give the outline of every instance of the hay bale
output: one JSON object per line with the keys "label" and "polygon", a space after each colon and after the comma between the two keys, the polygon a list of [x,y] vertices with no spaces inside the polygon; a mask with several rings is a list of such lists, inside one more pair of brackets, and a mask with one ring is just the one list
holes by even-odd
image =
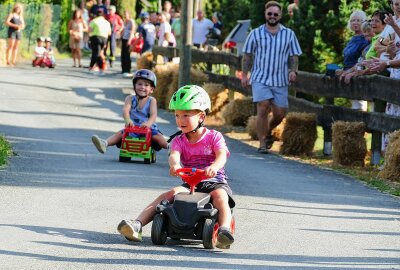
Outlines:
{"label": "hay bale", "polygon": [[290,112],[286,117],[284,128],[282,132],[282,144],[280,148],[280,154],[287,155],[300,156],[304,155],[311,156],[313,151],[315,142],[317,138],[317,126],[316,115],[311,113],[302,113]]}
{"label": "hay bale", "polygon": [[254,112],[254,107],[252,97],[247,97],[247,98],[232,100],[225,106],[223,108],[221,112],[222,112],[222,116],[226,124],[230,124],[234,126],[246,126],[248,120],[250,116],[252,116]]}
{"label": "hay bale", "polygon": [[139,58],[138,57],[136,62],[137,70],[142,69],[147,69],[151,70],[153,66],[153,55],[151,51],[144,52]]}
{"label": "hay bale", "polygon": [[[258,138],[256,126],[256,116],[251,116],[248,120],[247,122],[246,129],[252,140],[258,140]],[[272,130],[272,134],[277,142],[282,140],[282,132],[283,132],[286,121],[286,118],[284,118],[280,124]]]}
{"label": "hay bale", "polygon": [[167,108],[169,103],[169,99],[167,99],[167,94],[168,92],[173,79],[172,73],[176,70],[178,69],[178,65],[170,63],[168,63],[164,65],[157,65],[154,70],[154,72],[157,78],[157,86],[156,90],[153,94],[153,96],[157,99],[158,107],[166,109]]}
{"label": "hay bale", "polygon": [[332,124],[332,135],[333,157],[333,162],[337,164],[348,166],[364,166],[364,161],[367,151],[366,141],[364,137],[365,129],[365,124],[362,122],[352,122],[338,121]]}
{"label": "hay bale", "polygon": [[257,117],[253,115],[254,116],[250,116],[247,121],[246,129],[252,140],[258,140],[257,130],[256,123],[256,119]]}
{"label": "hay bale", "polygon": [[389,134],[389,143],[386,150],[385,155],[385,160],[383,169],[379,172],[378,177],[379,177],[390,180],[400,182],[400,130],[398,130]]}
{"label": "hay bale", "polygon": [[225,88],[225,86],[221,84],[211,83],[204,83],[202,87],[204,88],[209,95],[210,96],[212,112],[211,114],[214,115],[222,109],[222,107],[226,105],[229,101],[228,94],[229,90]]}
{"label": "hay bale", "polygon": [[[202,85],[206,82],[208,81],[208,76],[203,72],[202,71],[191,68],[190,79],[190,84],[195,85]],[[173,70],[172,75],[172,81],[166,96],[166,99],[169,101],[175,91],[177,91],[179,87],[179,67],[176,63],[177,68]]]}

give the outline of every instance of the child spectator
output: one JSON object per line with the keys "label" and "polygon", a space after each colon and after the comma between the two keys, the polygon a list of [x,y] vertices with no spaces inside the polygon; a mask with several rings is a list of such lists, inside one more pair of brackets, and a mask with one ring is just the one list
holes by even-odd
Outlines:
{"label": "child spectator", "polygon": [[35,67],[40,67],[43,63],[43,61],[46,50],[43,45],[44,39],[43,37],[38,37],[37,40],[37,46],[36,46],[34,51],[35,57],[32,62],[32,66]]}
{"label": "child spectator", "polygon": [[52,44],[52,40],[50,37],[46,37],[48,38],[45,38],[45,47],[46,51],[44,57],[44,63],[47,67],[52,68],[54,68],[56,63],[55,62],[54,52],[51,46]]}
{"label": "child spectator", "polygon": [[[169,171],[171,176],[178,176],[177,169],[184,167],[193,167],[205,170],[207,178],[201,182],[196,187],[198,192],[210,193],[214,207],[218,209],[218,218],[219,228],[217,240],[217,248],[228,248],[234,241],[230,226],[232,217],[230,208],[234,207],[235,203],[232,197],[232,192],[227,182],[227,177],[224,168],[227,158],[230,154],[224,139],[221,133],[217,131],[208,129],[203,126],[206,115],[211,109],[210,99],[206,91],[201,87],[194,85],[189,85],[182,87],[175,92],[170,100],[169,109],[174,110],[176,123],[182,134],[176,136],[171,142],[170,148],[169,163],[170,167]],[[118,230],[127,240],[140,242],[142,238],[142,227],[151,222],[156,213],[156,206],[163,200],[167,200],[172,203],[176,194],[180,192],[187,192],[189,189],[189,185],[185,183],[160,195],[143,210],[135,220],[122,220],[118,226]]]}
{"label": "child spectator", "polygon": [[[156,84],[156,75],[150,70],[143,69],[136,72],[133,78],[133,87],[136,95],[130,95],[125,99],[125,103],[123,109],[123,115],[126,127],[133,126],[138,126],[151,128],[152,134],[152,140],[165,150],[168,144],[161,132],[159,131],[155,122],[157,117],[157,103],[155,98],[149,95],[155,90]],[[123,134],[123,130],[116,133],[105,140],[101,139],[96,135],[92,135],[92,141],[100,153],[105,153],[108,146],[116,145],[120,146]]]}

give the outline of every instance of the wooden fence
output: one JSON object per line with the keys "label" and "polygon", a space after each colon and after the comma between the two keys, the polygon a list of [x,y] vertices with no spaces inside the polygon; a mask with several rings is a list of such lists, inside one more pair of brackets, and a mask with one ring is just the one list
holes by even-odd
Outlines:
{"label": "wooden fence", "polygon": [[[324,154],[330,155],[332,150],[331,126],[333,122],[338,120],[364,122],[368,132],[372,133],[372,140],[371,145],[372,155],[371,164],[378,164],[380,160],[381,144],[382,132],[387,133],[400,129],[400,117],[391,116],[384,113],[386,104],[388,102],[400,105],[400,80],[397,80],[377,75],[357,77],[352,80],[350,84],[346,84],[335,78],[328,77],[323,74],[319,74],[299,71],[296,82],[289,87],[289,89],[298,92],[325,97],[327,101],[324,105],[311,102],[304,99],[289,96],[289,111],[316,113],[318,124],[324,128]],[[225,64],[229,66],[231,70],[241,70],[241,57],[229,53],[210,51],[203,51],[196,49],[192,49],[192,63]],[[209,81],[222,84],[228,89],[239,92],[247,96],[251,96],[251,87],[242,87],[239,78],[232,76],[216,74],[210,72],[206,72],[209,77]],[[333,105],[332,100],[340,97],[361,100],[366,100],[375,103],[375,112],[364,112]],[[179,50],[171,47],[154,47],[153,52],[156,60],[157,55],[161,55],[169,57],[175,57],[179,56]]]}

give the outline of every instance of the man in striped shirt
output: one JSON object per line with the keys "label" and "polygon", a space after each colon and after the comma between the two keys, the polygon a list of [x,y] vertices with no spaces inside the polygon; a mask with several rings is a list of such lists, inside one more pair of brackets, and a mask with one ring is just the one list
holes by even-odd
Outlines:
{"label": "man in striped shirt", "polygon": [[[251,31],[246,40],[243,50],[244,55],[242,63],[242,86],[245,87],[251,84],[252,86],[253,102],[257,103],[257,118],[256,123],[257,133],[260,143],[258,152],[265,153],[271,148],[275,138],[271,134],[273,129],[280,124],[284,117],[288,106],[288,84],[296,80],[298,68],[298,57],[302,52],[298,41],[294,32],[280,23],[282,15],[282,7],[277,1],[268,1],[265,6],[265,13],[266,23]],[[269,111],[272,111],[272,116],[268,117]],[[251,70],[251,76],[247,76]]]}

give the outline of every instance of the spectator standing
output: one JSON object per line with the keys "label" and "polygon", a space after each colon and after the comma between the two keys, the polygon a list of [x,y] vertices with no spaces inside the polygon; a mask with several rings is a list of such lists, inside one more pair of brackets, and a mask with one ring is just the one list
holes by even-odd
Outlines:
{"label": "spectator standing", "polygon": [[166,47],[169,46],[176,46],[176,42],[174,37],[172,33],[171,26],[167,20],[165,14],[161,13],[159,17],[160,21],[160,26],[158,40],[158,46]]}
{"label": "spectator standing", "polygon": [[[89,12],[87,8],[87,3],[83,0],[80,5],[80,8],[82,13],[82,17],[88,27],[89,23]],[[86,50],[90,50],[88,41],[89,41],[88,31],[84,31],[83,34],[83,49]]]}
{"label": "spectator standing", "polygon": [[177,46],[181,46],[181,26],[180,13],[178,12],[176,12],[174,17],[172,20],[173,22],[171,26],[172,33],[174,34],[176,41]]}
{"label": "spectator standing", "polygon": [[193,19],[192,23],[193,33],[192,32],[193,40],[193,45],[198,48],[199,48],[203,47],[207,39],[207,33],[208,35],[210,29],[212,29],[214,25],[212,21],[207,18],[205,18],[202,10],[198,10],[197,13],[197,17]]}
{"label": "spectator standing", "polygon": [[156,38],[156,31],[155,27],[149,20],[149,13],[145,12],[144,12],[140,14],[141,22],[142,22],[138,29],[139,38],[143,38],[144,42],[143,47],[141,53],[152,50],[154,46]]}
{"label": "spectator standing", "polygon": [[131,15],[129,11],[125,11],[124,18],[125,16],[123,31],[121,41],[121,64],[122,72],[121,72],[124,77],[132,77],[131,70],[130,46],[130,45],[136,31],[136,24],[132,18],[131,19]]}
{"label": "spectator standing", "polygon": [[108,10],[106,6],[107,5],[104,5],[102,0],[97,0],[97,3],[94,3],[91,8],[89,14],[90,18],[92,18],[92,19],[97,16],[97,11],[102,9],[104,16],[108,15]]}
{"label": "spectator standing", "polygon": [[109,8],[109,13],[106,17],[107,21],[110,23],[111,27],[111,34],[108,38],[106,46],[104,53],[105,56],[107,56],[107,51],[108,47],[110,50],[110,54],[108,57],[110,67],[112,67],[113,61],[115,61],[115,56],[117,44],[117,37],[119,37],[120,36],[122,32],[124,27],[124,23],[122,19],[116,12],[116,7],[112,4]]}
{"label": "spectator standing", "polygon": [[165,1],[163,5],[163,10],[162,12],[165,16],[166,17],[166,21],[170,23],[171,25],[171,15],[172,3],[169,1]]}
{"label": "spectator standing", "polygon": [[222,25],[221,19],[222,15],[218,12],[214,12],[212,18],[213,26],[214,27],[210,29],[208,34],[207,35],[207,44],[213,46],[217,46],[220,40],[223,24]]}
{"label": "spectator standing", "polygon": [[[288,104],[288,84],[296,80],[298,68],[298,57],[302,52],[296,36],[294,32],[280,23],[282,16],[282,7],[277,1],[268,1],[265,6],[265,12],[266,24],[262,25],[251,32],[247,38],[243,49],[244,55],[242,65],[243,74],[241,82],[244,87],[248,86],[250,81],[252,88],[253,100],[257,105],[257,114],[256,127],[259,140],[259,145],[258,152],[263,153],[267,153],[267,149],[271,149],[274,139],[271,133],[276,126],[280,124],[285,115]],[[269,111],[272,111],[272,117],[268,117]],[[248,79],[248,74],[251,69],[251,75]]]}
{"label": "spectator standing", "polygon": [[288,15],[291,17],[295,16],[294,15],[294,10],[298,9],[299,2],[298,0],[294,0],[293,3],[289,4],[287,9],[288,11]]}
{"label": "spectator standing", "polygon": [[[361,24],[367,19],[366,15],[363,11],[359,10],[355,10],[350,16],[347,26],[354,34],[349,41],[343,51],[344,55],[344,63],[343,70],[337,72],[338,75],[346,74],[353,67],[357,64],[357,62],[361,55],[363,50],[370,43],[365,38],[363,34],[361,28]],[[352,105],[352,109],[367,111],[367,101],[357,100],[351,100]]]}
{"label": "spectator standing", "polygon": [[84,36],[83,37],[84,33],[88,31],[88,27],[85,21],[82,16],[82,12],[80,9],[76,9],[73,13],[73,18],[69,21],[68,25],[69,35],[70,35],[69,42],[69,46],[71,50],[72,54],[73,62],[73,67],[82,67],[81,62],[81,49],[83,48],[84,44],[83,40]]}
{"label": "spectator standing", "polygon": [[6,57],[6,64],[9,65],[15,66],[19,47],[21,41],[22,35],[22,31],[25,27],[25,23],[23,15],[23,10],[22,5],[17,3],[13,7],[12,12],[7,17],[5,21],[5,25],[8,26]]}
{"label": "spectator standing", "polygon": [[98,9],[97,12],[96,17],[90,22],[89,27],[89,32],[91,45],[92,49],[92,53],[90,65],[90,71],[95,71],[93,70],[96,63],[100,71],[98,75],[103,75],[105,68],[105,58],[103,52],[108,38],[111,34],[111,27],[109,22],[104,18],[104,14],[102,9]]}

